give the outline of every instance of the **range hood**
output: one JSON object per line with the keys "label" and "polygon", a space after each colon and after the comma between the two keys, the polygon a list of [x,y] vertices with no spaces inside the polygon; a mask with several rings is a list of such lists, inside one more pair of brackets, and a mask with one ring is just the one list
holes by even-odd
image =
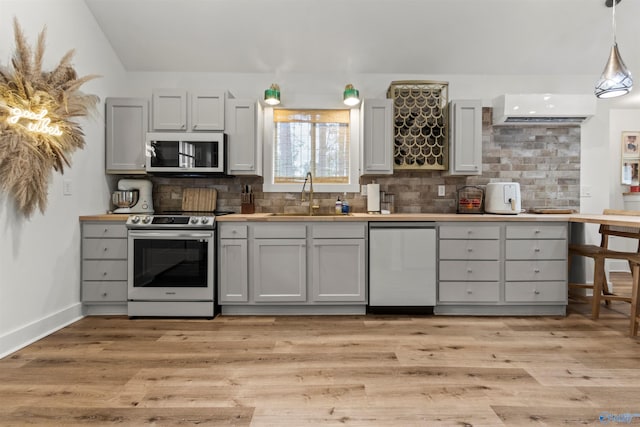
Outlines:
{"label": "range hood", "polygon": [[560,94],[505,94],[493,99],[493,125],[521,125],[525,124],[534,125],[578,125],[595,114],[596,108],[596,98],[592,95]]}

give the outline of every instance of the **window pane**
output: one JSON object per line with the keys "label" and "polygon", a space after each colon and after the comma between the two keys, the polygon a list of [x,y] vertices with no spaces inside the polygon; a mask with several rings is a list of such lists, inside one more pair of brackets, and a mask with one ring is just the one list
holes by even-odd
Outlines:
{"label": "window pane", "polygon": [[274,157],[274,183],[281,183],[291,182],[303,178],[309,170],[313,173],[315,182],[322,183],[349,183],[349,122],[350,114],[349,110],[287,110],[279,109],[274,111],[275,144]]}

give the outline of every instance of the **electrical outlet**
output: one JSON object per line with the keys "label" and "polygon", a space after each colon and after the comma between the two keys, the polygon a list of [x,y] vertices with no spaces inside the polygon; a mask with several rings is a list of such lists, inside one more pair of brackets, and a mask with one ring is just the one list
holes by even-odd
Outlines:
{"label": "electrical outlet", "polygon": [[64,179],[66,180],[63,180],[63,195],[67,196],[72,195],[72,181],[68,179]]}
{"label": "electrical outlet", "polygon": [[580,187],[580,197],[587,198],[593,197],[592,196],[592,187],[590,186],[584,185]]}
{"label": "electrical outlet", "polygon": [[361,196],[367,196],[367,185],[361,185]]}
{"label": "electrical outlet", "polygon": [[438,185],[438,196],[441,197],[445,196],[445,185]]}

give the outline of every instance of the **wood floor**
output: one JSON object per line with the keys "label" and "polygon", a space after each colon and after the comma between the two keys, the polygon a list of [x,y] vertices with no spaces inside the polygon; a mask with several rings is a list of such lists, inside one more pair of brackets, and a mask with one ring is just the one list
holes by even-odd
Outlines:
{"label": "wood floor", "polygon": [[640,424],[640,338],[628,338],[628,305],[621,302],[603,310],[598,322],[589,319],[587,304],[570,304],[568,317],[419,317],[397,316],[294,317],[219,317],[213,320],[128,319],[124,317],[88,317],[0,361],[0,426],[42,425],[51,426],[117,425],[196,426],[223,425],[246,426],[461,426],[581,425],[626,424],[626,414],[632,414],[631,424]]}

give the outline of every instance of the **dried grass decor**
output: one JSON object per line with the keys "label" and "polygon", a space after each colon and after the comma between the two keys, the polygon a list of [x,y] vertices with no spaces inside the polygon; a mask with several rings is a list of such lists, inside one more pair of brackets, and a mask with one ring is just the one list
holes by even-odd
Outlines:
{"label": "dried grass decor", "polygon": [[52,169],[63,174],[65,165],[70,166],[69,156],[77,149],[83,148],[85,144],[83,130],[71,119],[88,115],[96,106],[99,101],[98,96],[80,93],[79,87],[86,82],[100,76],[90,75],[79,78],[71,64],[74,49],[63,56],[56,68],[49,72],[41,70],[45,47],[46,26],[40,34],[34,52],[28,44],[18,21],[14,17],[14,32],[16,48],[11,60],[11,66],[4,67],[0,63],[0,190],[7,193],[14,199],[16,208],[29,218],[37,206],[43,214],[46,207],[49,181]]}

